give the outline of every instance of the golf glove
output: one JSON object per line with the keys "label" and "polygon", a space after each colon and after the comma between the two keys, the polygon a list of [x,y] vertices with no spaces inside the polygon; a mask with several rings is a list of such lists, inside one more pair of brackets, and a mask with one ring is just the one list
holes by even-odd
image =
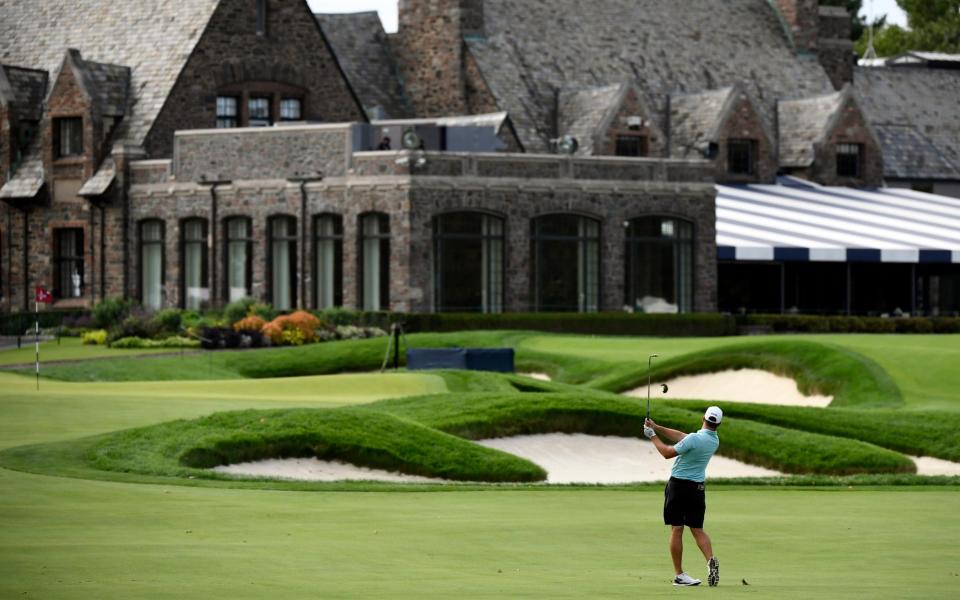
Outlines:
{"label": "golf glove", "polygon": [[655,430],[651,427],[644,427],[644,435],[649,439],[651,439],[656,436],[656,434]]}

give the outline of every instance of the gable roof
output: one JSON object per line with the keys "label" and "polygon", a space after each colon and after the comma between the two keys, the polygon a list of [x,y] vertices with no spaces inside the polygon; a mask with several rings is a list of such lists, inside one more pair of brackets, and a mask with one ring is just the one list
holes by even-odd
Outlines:
{"label": "gable roof", "polygon": [[579,145],[577,155],[590,155],[594,153],[598,136],[603,134],[604,124],[609,124],[624,98],[629,88],[625,83],[606,86],[575,89],[567,89],[560,92],[557,110],[559,126],[557,136],[570,135],[578,139]]}
{"label": "gable roof", "polygon": [[[905,66],[895,67],[856,68],[855,73],[855,86],[856,96],[867,119],[878,131],[885,160],[885,175],[889,177],[912,177],[960,179],[960,101],[960,70]],[[906,129],[912,130],[910,148],[900,147]],[[906,167],[922,162],[923,166],[922,174],[912,175]],[[881,126],[897,126],[900,137],[893,135],[882,135],[882,131],[891,132],[890,128]],[[917,156],[910,158],[905,154],[912,151],[919,152]],[[932,160],[932,154],[938,155],[939,160]],[[927,143],[918,142],[922,137]]]}
{"label": "gable roof", "polygon": [[355,89],[366,112],[374,119],[394,119],[411,117],[415,114],[403,86],[396,61],[377,12],[361,12],[349,14],[314,14],[318,21],[351,85]]}
{"label": "gable roof", "polygon": [[845,87],[843,91],[802,99],[778,102],[779,148],[779,164],[785,167],[807,167],[814,163],[814,146],[826,138],[833,120],[839,113],[841,107],[849,95],[849,87]]}
{"label": "gable roof", "polygon": [[[124,65],[129,68],[130,109],[125,118],[125,142],[141,145],[220,0],[152,0],[148,2],[117,2],[106,0],[72,0],[68,2],[45,2],[40,10],[35,0],[4,0],[0,5],[0,63],[42,69],[54,74],[59,68],[69,47],[81,48],[85,61],[107,65]],[[114,100],[116,70],[92,67],[89,72],[90,79],[102,83],[110,103]]]}
{"label": "gable roof", "polygon": [[750,92],[769,127],[776,98],[814,95],[833,89],[828,77],[815,58],[797,58],[773,7],[765,0],[729,0],[711,3],[710,10],[691,10],[687,3],[670,0],[606,0],[586,6],[580,0],[485,0],[485,38],[469,37],[465,39],[501,109],[509,112],[524,145],[531,151],[547,149],[551,135],[551,107],[557,90],[580,87],[599,87],[630,81],[638,85],[644,104],[654,111],[653,120],[664,130],[666,95],[714,89],[747,79]]}
{"label": "gable roof", "polygon": [[670,127],[671,145],[670,152],[672,157],[685,158],[693,156],[703,157],[710,143],[716,141],[720,126],[734,99],[734,92],[736,88],[731,86],[717,90],[672,96],[670,100]]}
{"label": "gable roof", "polygon": [[43,103],[47,90],[48,74],[44,71],[0,65],[0,104],[11,105],[19,119],[38,121],[42,117]]}

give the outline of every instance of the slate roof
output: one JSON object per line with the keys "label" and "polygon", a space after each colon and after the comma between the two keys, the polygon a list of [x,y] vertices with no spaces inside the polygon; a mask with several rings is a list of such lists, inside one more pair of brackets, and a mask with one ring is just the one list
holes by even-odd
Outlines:
{"label": "slate roof", "polygon": [[[886,177],[917,177],[937,179],[960,179],[960,74],[960,70],[899,66],[891,67],[856,68],[854,77],[856,97],[870,124],[878,131],[883,149]],[[922,176],[910,174],[909,166],[923,164]],[[940,158],[936,161],[933,154]],[[905,147],[901,143],[910,144]]]}
{"label": "slate roof", "polygon": [[11,104],[18,118],[33,121],[38,121],[42,118],[43,104],[47,89],[48,74],[44,71],[0,65],[0,103]]}
{"label": "slate roof", "polygon": [[127,107],[130,76],[131,71],[129,67],[100,63],[81,59],[77,55],[76,64],[83,78],[85,87],[93,96],[94,103],[104,116],[119,117],[125,114]]}
{"label": "slate roof", "polygon": [[471,37],[465,39],[501,109],[509,112],[524,146],[530,151],[546,151],[552,132],[552,107],[557,90],[608,86],[628,81],[635,82],[661,131],[665,128],[666,95],[684,93],[721,88],[745,79],[762,117],[771,125],[776,98],[809,96],[833,90],[828,77],[814,57],[796,57],[777,14],[766,0],[685,1],[667,0],[608,0],[587,4],[577,0],[485,0],[485,38]]}
{"label": "slate roof", "polygon": [[[217,5],[219,0],[161,0],[116,2],[112,0],[76,0],[39,3],[35,0],[3,0],[0,4],[0,63],[45,70],[52,74],[58,71],[68,48],[80,48],[84,60],[107,65],[123,65],[130,68],[131,109],[125,118],[126,143],[138,145],[142,143]],[[106,88],[114,89],[113,82],[117,71],[95,68],[90,77],[107,83]]]}
{"label": "slate roof", "polygon": [[103,162],[95,175],[86,181],[77,193],[80,196],[99,196],[106,192],[115,178],[116,172],[115,160],[111,157],[107,157]]}
{"label": "slate roof", "polygon": [[699,93],[671,96],[670,107],[671,156],[675,158],[702,158],[711,142],[716,141],[719,127],[730,103],[733,99],[733,94],[736,88],[731,86],[722,89]]}
{"label": "slate roof", "polygon": [[414,117],[414,111],[402,85],[399,70],[380,19],[375,11],[347,14],[314,14],[317,19],[350,83],[371,119],[396,119]]}
{"label": "slate roof", "polygon": [[828,131],[831,120],[838,112],[846,98],[849,88],[842,91],[798,100],[783,101],[778,104],[779,146],[779,165],[786,167],[808,167],[814,162],[814,144],[824,139]]}
{"label": "slate roof", "polygon": [[622,102],[630,85],[621,83],[607,86],[576,89],[565,89],[560,92],[558,105],[559,115],[559,127],[558,136],[571,135],[579,141],[578,155],[593,155],[599,137],[605,128],[603,124],[609,124]]}
{"label": "slate roof", "polygon": [[23,198],[34,198],[44,183],[44,167],[42,158],[40,137],[36,134],[24,154],[24,159],[17,169],[13,177],[0,188],[0,198],[10,199]]}

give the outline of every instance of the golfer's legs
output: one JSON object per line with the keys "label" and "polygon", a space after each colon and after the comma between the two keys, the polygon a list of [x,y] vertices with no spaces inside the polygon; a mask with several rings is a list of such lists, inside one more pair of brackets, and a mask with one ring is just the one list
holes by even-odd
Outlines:
{"label": "golfer's legs", "polygon": [[708,560],[715,555],[713,555],[711,539],[702,528],[689,528],[698,546],[706,559]]}
{"label": "golfer's legs", "polygon": [[683,546],[682,539],[684,527],[682,526],[671,526],[671,535],[669,547],[675,569],[675,573],[678,575],[682,573],[682,560]]}

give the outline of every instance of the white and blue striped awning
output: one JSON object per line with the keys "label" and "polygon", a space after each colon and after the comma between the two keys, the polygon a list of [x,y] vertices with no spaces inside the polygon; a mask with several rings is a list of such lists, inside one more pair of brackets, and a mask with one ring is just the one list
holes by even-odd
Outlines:
{"label": "white and blue striped awning", "polygon": [[960,263],[960,199],[897,188],[861,189],[822,186],[791,177],[781,177],[776,185],[717,185],[716,215],[718,258],[724,260],[922,263]]}

